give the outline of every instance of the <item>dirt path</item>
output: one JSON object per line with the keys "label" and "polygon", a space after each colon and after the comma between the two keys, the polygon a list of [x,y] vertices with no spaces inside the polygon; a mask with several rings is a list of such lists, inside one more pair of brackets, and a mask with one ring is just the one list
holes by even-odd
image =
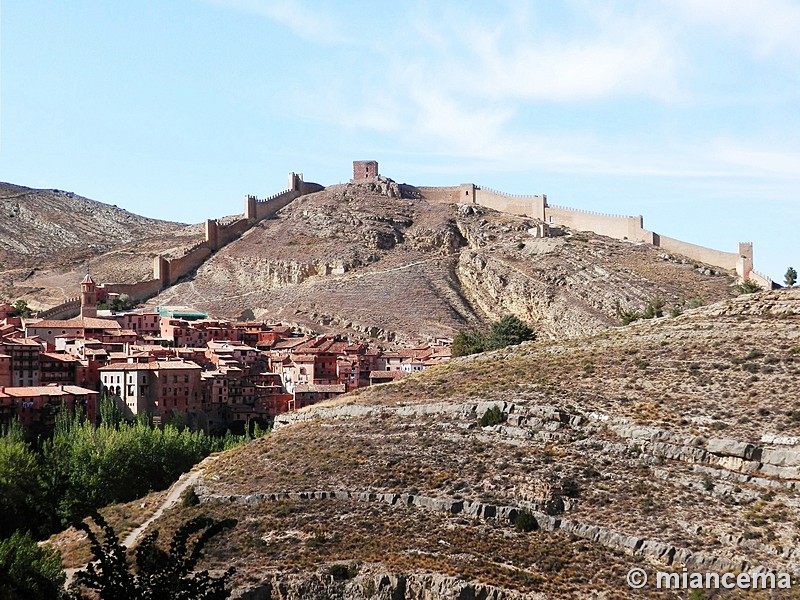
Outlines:
{"label": "dirt path", "polygon": [[210,455],[188,472],[183,474],[170,488],[164,500],[150,517],[138,527],[132,531],[122,540],[122,544],[128,548],[132,547],[151,524],[162,515],[165,510],[173,507],[188,488],[196,484],[206,467],[218,459],[220,455]]}
{"label": "dirt path", "polygon": [[[198,482],[207,467],[219,458],[219,453],[207,457],[187,472],[181,475],[177,481],[170,487],[165,498],[148,519],[139,526],[126,535],[121,544],[127,548],[132,548],[151,524],[167,510],[176,505],[185,491]],[[67,580],[65,586],[69,586],[77,572],[84,569],[86,565],[81,567],[65,569]]]}

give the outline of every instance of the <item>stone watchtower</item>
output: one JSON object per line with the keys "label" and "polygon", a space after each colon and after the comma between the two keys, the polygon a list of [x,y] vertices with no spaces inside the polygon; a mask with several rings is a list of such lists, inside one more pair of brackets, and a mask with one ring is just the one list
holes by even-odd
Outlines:
{"label": "stone watchtower", "polygon": [[80,316],[93,318],[97,316],[97,294],[96,285],[88,272],[80,285],[81,289],[81,307]]}
{"label": "stone watchtower", "polygon": [[373,160],[367,160],[363,161],[353,161],[353,181],[365,180],[374,178],[378,176],[378,162]]}

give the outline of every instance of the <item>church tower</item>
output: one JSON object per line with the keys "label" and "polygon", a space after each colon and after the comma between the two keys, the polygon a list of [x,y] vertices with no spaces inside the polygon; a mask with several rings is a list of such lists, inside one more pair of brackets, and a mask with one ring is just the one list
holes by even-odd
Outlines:
{"label": "church tower", "polygon": [[90,317],[95,318],[97,315],[97,296],[96,285],[88,272],[81,283],[81,308],[80,317]]}

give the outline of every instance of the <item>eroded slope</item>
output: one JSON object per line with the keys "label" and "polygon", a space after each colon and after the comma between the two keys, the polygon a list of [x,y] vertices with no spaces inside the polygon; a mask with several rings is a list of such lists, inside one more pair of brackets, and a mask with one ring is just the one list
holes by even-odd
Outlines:
{"label": "eroded slope", "polygon": [[[800,369],[800,289],[752,295],[578,340],[530,344],[451,362],[395,384],[375,387],[284,416],[274,434],[230,452],[207,466],[196,492],[202,503],[171,511],[157,525],[170,530],[199,512],[240,519],[235,532],[214,544],[204,565],[213,568],[237,567],[237,595],[274,598],[450,598],[456,593],[497,598],[652,597],[655,589],[628,590],[624,577],[628,568],[742,571],[764,568],[800,574],[796,524],[800,519],[800,401],[795,390]],[[358,573],[351,581],[331,580],[329,567],[340,561]],[[478,420],[491,407],[501,408],[505,422],[481,428]],[[514,526],[523,512],[533,517],[532,532]],[[748,597],[792,597],[790,592]]]}
{"label": "eroded slope", "polygon": [[275,318],[315,330],[406,342],[436,337],[451,337],[460,329],[485,327],[487,323],[509,312],[534,323],[544,336],[554,338],[581,335],[618,323],[617,307],[640,306],[659,295],[671,305],[681,305],[693,297],[709,301],[730,296],[731,278],[664,256],[652,247],[621,242],[588,234],[536,240],[529,232],[533,221],[474,206],[458,207],[402,197],[401,189],[391,184],[370,182],[333,186],[319,193],[303,196],[213,256],[190,279],[162,293],[153,303],[188,303],[215,314]]}

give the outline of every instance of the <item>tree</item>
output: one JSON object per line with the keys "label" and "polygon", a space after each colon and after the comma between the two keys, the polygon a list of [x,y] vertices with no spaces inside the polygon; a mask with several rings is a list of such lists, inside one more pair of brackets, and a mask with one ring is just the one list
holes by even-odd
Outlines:
{"label": "tree", "polygon": [[451,345],[451,351],[453,356],[464,356],[483,352],[486,348],[486,336],[480,332],[474,331],[463,331],[456,334]]}
{"label": "tree", "polygon": [[534,332],[528,325],[515,316],[508,315],[492,323],[489,334],[487,338],[486,350],[494,350],[517,344],[534,339]]}
{"label": "tree", "polygon": [[109,394],[104,393],[100,399],[99,408],[100,423],[110,427],[116,427],[125,421],[125,417],[114,396]]}
{"label": "tree", "polygon": [[110,304],[110,309],[113,311],[122,311],[131,308],[133,304],[130,297],[126,294],[122,294],[118,296],[113,298]]}
{"label": "tree", "polygon": [[46,546],[39,546],[29,532],[22,533],[16,530],[10,537],[0,540],[0,598],[7,600],[49,600],[65,597],[63,590],[65,575],[61,565],[61,559],[57,550]]}
{"label": "tree", "polygon": [[194,571],[206,545],[213,537],[237,524],[235,519],[216,520],[208,517],[200,516],[188,521],[177,530],[167,552],[157,546],[158,531],[148,534],[136,549],[134,563],[129,565],[126,549],[120,542],[112,527],[107,524],[99,514],[92,518],[101,527],[104,537],[102,543],[86,522],[77,526],[88,534],[94,559],[85,570],[76,574],[73,590],[79,599],[79,586],[97,591],[101,600],[158,600],[164,598],[179,600],[221,600],[229,597],[231,592],[225,588],[234,571],[232,567],[219,577],[213,577],[206,571]]}
{"label": "tree", "polygon": [[8,536],[18,529],[36,529],[42,525],[40,510],[42,506],[42,494],[38,478],[40,473],[40,462],[37,456],[22,439],[16,428],[10,428],[4,437],[0,438],[0,516],[0,538]]}
{"label": "tree", "polygon": [[797,280],[797,272],[794,268],[790,266],[786,271],[784,280],[787,287],[792,287],[796,284]]}
{"label": "tree", "polygon": [[32,317],[33,313],[24,299],[20,299],[15,302],[13,306],[13,310],[11,316],[24,318],[28,318]]}

